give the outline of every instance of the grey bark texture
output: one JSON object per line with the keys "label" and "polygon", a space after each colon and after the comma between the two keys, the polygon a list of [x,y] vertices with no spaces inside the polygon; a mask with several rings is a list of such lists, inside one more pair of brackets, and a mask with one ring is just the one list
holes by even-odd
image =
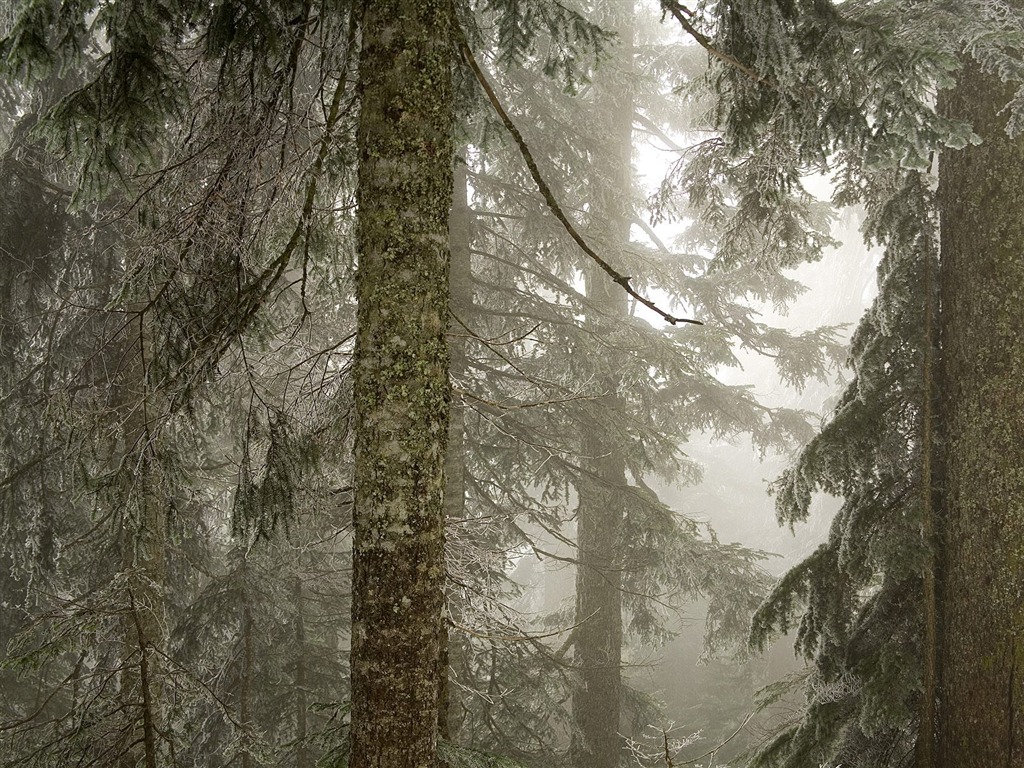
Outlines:
{"label": "grey bark texture", "polygon": [[943,568],[940,581],[941,631],[939,662],[940,706],[936,765],[942,768],[1023,768],[1024,762],[1024,342],[1024,139],[1007,137],[1005,107],[1015,88],[969,63],[944,101],[947,116],[969,120],[983,144],[942,154],[940,169],[939,202],[941,221],[941,413],[944,432],[942,459],[944,474]]}
{"label": "grey bark texture", "polygon": [[353,558],[351,768],[435,768],[438,723],[439,652],[442,635],[444,472],[450,394],[447,341],[449,296],[448,218],[452,191],[451,7],[440,0],[385,0],[366,4],[361,26],[358,209],[357,333],[354,376],[355,428],[355,534]]}

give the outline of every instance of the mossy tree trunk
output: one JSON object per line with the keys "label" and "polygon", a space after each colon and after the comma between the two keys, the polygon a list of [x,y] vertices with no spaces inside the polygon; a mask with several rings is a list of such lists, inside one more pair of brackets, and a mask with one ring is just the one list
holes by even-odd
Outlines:
{"label": "mossy tree trunk", "polygon": [[442,635],[444,468],[450,395],[447,340],[449,297],[448,220],[452,191],[451,7],[440,0],[384,0],[366,4],[361,26],[358,209],[357,334],[354,377],[355,427],[355,534],[353,558],[351,768],[434,768],[436,758],[439,652]]}
{"label": "mossy tree trunk", "polygon": [[1003,110],[1015,89],[970,63],[962,73],[958,85],[945,99],[947,115],[970,121],[983,144],[942,155],[940,170],[942,393],[944,489],[943,571],[941,581],[940,705],[936,765],[947,768],[1019,768],[1024,766],[1024,447],[1024,179],[1024,138],[1010,139],[1004,131],[1007,115]]}
{"label": "mossy tree trunk", "polygon": [[[623,491],[627,486],[626,467],[619,434],[596,412],[584,427],[582,437],[584,477],[578,488],[577,536],[575,660],[579,680],[572,697],[573,729],[569,755],[574,768],[618,768],[621,758],[620,720],[621,716],[622,577],[621,542],[623,522]],[[590,238],[613,264],[621,263],[619,255],[628,244],[632,212],[632,173],[631,169],[633,100],[627,79],[632,57],[632,10],[624,8],[610,15],[609,27],[619,33],[617,55],[595,77],[596,107],[602,123],[599,135],[603,135],[592,181]],[[593,264],[586,271],[586,289],[589,308],[586,323],[596,339],[608,339],[607,354],[600,356],[602,369],[597,376],[605,395],[595,403],[600,410],[619,411],[619,368],[614,340],[616,327],[629,320],[627,295]]]}

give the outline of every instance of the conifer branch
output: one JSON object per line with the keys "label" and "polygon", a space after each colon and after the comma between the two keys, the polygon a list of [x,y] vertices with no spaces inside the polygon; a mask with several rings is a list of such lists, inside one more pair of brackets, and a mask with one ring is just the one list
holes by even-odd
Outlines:
{"label": "conifer branch", "polygon": [[458,623],[449,617],[447,621],[451,627],[468,635],[482,639],[494,640],[502,642],[523,642],[540,640],[558,636],[570,632],[570,640],[576,629],[598,613],[595,611],[574,624],[545,633],[537,634],[522,633],[517,635],[484,633],[462,625]]}
{"label": "conifer branch", "polygon": [[517,145],[536,185],[548,207],[566,231],[584,253],[590,258],[617,284],[629,295],[656,313],[672,325],[683,323],[703,325],[702,321],[674,316],[658,307],[652,300],[644,296],[631,286],[631,278],[617,271],[588,244],[563,210],[542,175],[524,138],[507,113],[473,55],[461,26],[456,25],[459,49],[494,109]]}
{"label": "conifer branch", "polygon": [[713,57],[726,64],[738,70],[753,80],[774,90],[778,90],[778,86],[773,82],[760,74],[755,70],[734,57],[716,48],[710,39],[695,28],[686,17],[687,9],[675,0],[661,0],[661,6],[664,12],[670,13],[690,36]]}

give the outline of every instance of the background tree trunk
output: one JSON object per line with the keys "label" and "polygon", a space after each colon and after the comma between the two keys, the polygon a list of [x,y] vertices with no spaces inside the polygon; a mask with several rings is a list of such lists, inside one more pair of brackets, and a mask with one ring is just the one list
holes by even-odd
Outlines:
{"label": "background tree trunk", "polygon": [[1024,765],[1024,533],[1024,315],[1021,292],[1024,281],[1024,138],[1010,139],[1004,131],[1007,115],[1003,110],[1015,89],[969,62],[946,101],[946,115],[970,121],[983,144],[942,155],[939,190],[941,221],[942,410],[945,432],[943,450],[945,488],[944,571],[941,578],[942,624],[938,766],[953,768],[1018,768]]}
{"label": "background tree trunk", "polygon": [[[596,413],[583,429],[581,463],[587,475],[579,486],[577,521],[576,616],[574,659],[580,676],[572,698],[573,726],[570,754],[574,768],[617,768],[620,762],[622,607],[620,553],[623,517],[622,494],[627,485],[625,461],[616,435]],[[621,264],[620,252],[628,245],[632,211],[632,173],[631,169],[633,102],[628,80],[633,55],[632,8],[625,8],[608,14],[608,27],[619,34],[615,58],[609,59],[596,76],[596,111],[602,122],[599,134],[604,136],[594,167],[590,236],[612,264]],[[627,295],[597,265],[589,264],[586,273],[586,290],[590,309],[585,323],[597,338],[610,339],[599,380],[605,395],[595,403],[602,410],[618,410],[619,375],[614,342],[616,328],[629,319]]]}
{"label": "background tree trunk", "polygon": [[167,622],[164,595],[166,572],[167,507],[164,498],[156,446],[161,437],[155,432],[163,409],[158,404],[158,386],[153,383],[153,351],[146,314],[138,318],[138,335],[127,337],[125,354],[131,361],[114,391],[116,405],[128,414],[123,424],[120,450],[114,453],[121,465],[123,494],[125,508],[122,535],[121,565],[126,576],[125,613],[120,619],[124,659],[121,675],[121,695],[136,724],[128,733],[130,741],[120,761],[125,766],[143,764],[148,768],[157,768],[163,717],[164,679],[162,659],[153,650],[164,648]]}
{"label": "background tree trunk", "polygon": [[[449,324],[449,373],[451,380],[458,381],[465,373],[467,365],[467,329],[461,323],[470,324],[473,302],[470,239],[470,212],[468,198],[468,174],[464,156],[455,160],[452,205],[449,224],[449,235],[451,256],[450,295],[452,317]],[[465,447],[465,404],[460,396],[454,395],[451,403],[446,463],[445,516],[447,520],[462,520],[465,516],[466,466]],[[448,680],[451,648],[446,627],[442,642],[440,661],[439,734],[446,740],[452,740],[451,687]]]}
{"label": "background tree trunk", "polygon": [[354,385],[356,407],[354,545],[351,672],[352,678],[351,768],[434,768],[437,736],[439,651],[442,634],[444,468],[450,394],[447,339],[449,298],[448,220],[452,191],[451,8],[440,0],[388,0],[366,4],[361,26],[358,208],[357,334]]}
{"label": "background tree trunk", "polygon": [[241,570],[242,574],[241,587],[241,595],[242,609],[240,626],[242,647],[242,663],[240,673],[239,696],[239,722],[243,729],[239,735],[241,759],[241,768],[252,768],[253,731],[256,726],[254,721],[252,696],[254,680],[254,662],[253,625],[251,591],[252,580],[249,573],[248,554],[243,551]]}
{"label": "background tree trunk", "polygon": [[295,693],[296,739],[295,768],[311,768],[313,762],[307,742],[308,734],[308,704],[307,658],[308,650],[306,641],[305,620],[305,599],[302,577],[295,575],[292,588],[294,611],[295,670],[294,677]]}

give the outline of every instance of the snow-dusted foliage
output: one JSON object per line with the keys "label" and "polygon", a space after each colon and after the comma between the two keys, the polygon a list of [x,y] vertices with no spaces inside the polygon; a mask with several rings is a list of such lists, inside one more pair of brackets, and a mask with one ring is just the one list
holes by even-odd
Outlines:
{"label": "snow-dusted foliage", "polygon": [[[779,521],[793,526],[806,518],[813,494],[819,490],[845,498],[825,543],[782,578],[754,618],[752,644],[763,648],[773,636],[797,626],[797,650],[812,661],[813,674],[803,686],[808,700],[803,715],[766,744],[753,761],[757,766],[906,766],[913,761],[929,645],[925,629],[932,610],[929,588],[934,556],[931,409],[938,257],[933,169],[936,152],[978,141],[969,126],[943,117],[936,109],[936,94],[949,87],[965,55],[1009,80],[1020,80],[1021,11],[1007,3],[857,2],[706,2],[691,10],[668,0],[661,5],[709,51],[713,65],[710,84],[716,98],[711,120],[724,128],[731,151],[741,156],[781,142],[776,177],[786,186],[800,171],[828,172],[834,180],[837,204],[860,203],[866,211],[865,238],[885,248],[878,272],[879,294],[854,335],[849,358],[855,377],[821,431],[775,485]],[[1013,105],[1012,131],[1020,110]]]}

